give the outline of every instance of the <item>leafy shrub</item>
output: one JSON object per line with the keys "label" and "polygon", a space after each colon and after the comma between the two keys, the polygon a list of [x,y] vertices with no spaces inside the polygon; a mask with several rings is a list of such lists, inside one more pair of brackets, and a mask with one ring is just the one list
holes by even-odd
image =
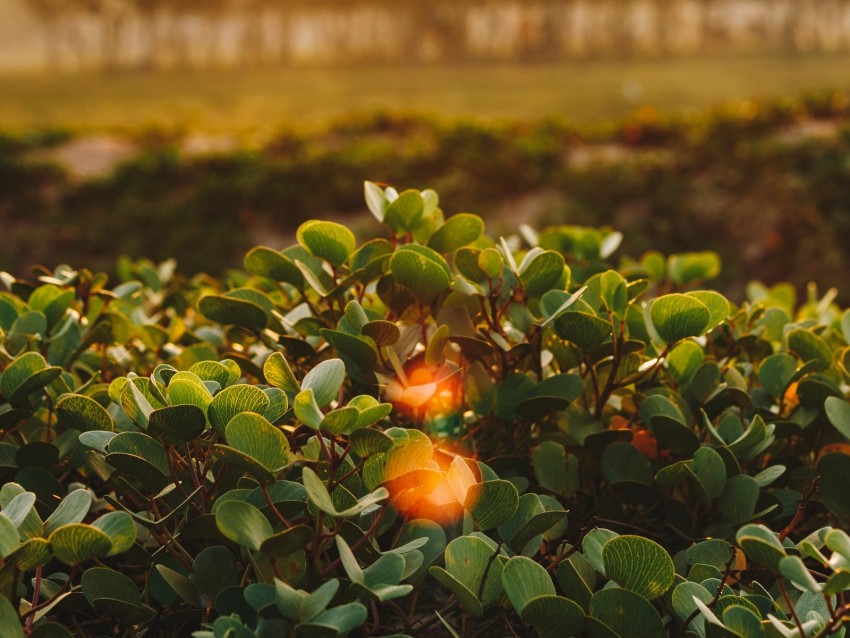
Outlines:
{"label": "leafy shrub", "polygon": [[850,405],[845,395],[850,363],[850,315],[834,305],[834,293],[797,303],[793,287],[751,284],[740,306],[704,286],[721,271],[716,253],[650,254],[611,266],[623,236],[609,229],[560,225],[505,238],[489,238],[479,217],[465,212],[445,218],[435,191],[385,189],[367,182],[364,194],[383,236],[360,244],[343,224],[312,220],[299,226],[296,245],[281,251],[257,246],[226,280],[175,275],[173,262],[121,261],[121,283],[109,289],[106,276],[63,266],[30,282],[3,273],[0,297],[0,470],[5,478],[0,494],[0,625],[8,636],[223,636],[454,635],[782,637],[840,635],[850,607],[850,492]]}
{"label": "leafy shrub", "polygon": [[[625,121],[579,127],[560,120],[517,122],[443,121],[433,118],[383,113],[347,118],[315,132],[289,131],[261,148],[200,157],[184,153],[180,133],[152,130],[136,141],[140,154],[107,175],[80,183],[33,161],[50,156],[41,149],[62,140],[61,132],[28,138],[0,136],[0,221],[4,232],[0,268],[20,272],[36,264],[84,263],[94,270],[111,270],[120,254],[164,260],[179,253],[184,273],[204,271],[218,277],[259,240],[279,248],[288,244],[300,223],[315,217],[350,216],[353,225],[368,215],[358,191],[363,177],[379,174],[390,183],[435,187],[448,209],[486,211],[491,229],[523,217],[538,226],[552,224],[612,225],[625,234],[624,249],[635,256],[653,248],[666,253],[710,249],[721,254],[725,268],[713,285],[735,299],[744,296],[742,284],[751,276],[767,282],[789,281],[802,291],[810,278],[841,289],[850,258],[845,238],[850,217],[846,187],[850,137],[846,132],[850,99],[836,91],[797,98],[722,107],[694,117],[669,117],[645,108]],[[209,251],[195,251],[195,229],[203,227]]]}

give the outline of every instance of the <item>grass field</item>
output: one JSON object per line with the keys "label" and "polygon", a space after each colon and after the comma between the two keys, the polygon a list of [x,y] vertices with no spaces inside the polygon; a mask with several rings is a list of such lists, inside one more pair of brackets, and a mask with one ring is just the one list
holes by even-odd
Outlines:
{"label": "grass field", "polygon": [[574,62],[548,66],[387,67],[176,72],[157,74],[140,74],[59,76],[8,74],[0,77],[0,129],[17,131],[52,126],[83,130],[136,130],[155,125],[213,133],[267,134],[283,126],[313,125],[347,114],[384,109],[432,113],[447,117],[526,118],[557,116],[584,122],[617,118],[646,105],[677,112],[701,109],[723,102],[796,94],[809,89],[850,88],[850,56],[792,56],[761,54],[664,60]]}

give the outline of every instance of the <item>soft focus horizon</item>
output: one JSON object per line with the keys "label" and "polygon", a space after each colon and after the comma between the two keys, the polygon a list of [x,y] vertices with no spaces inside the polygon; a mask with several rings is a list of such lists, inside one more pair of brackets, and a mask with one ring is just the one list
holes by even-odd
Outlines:
{"label": "soft focus horizon", "polygon": [[724,103],[789,96],[812,90],[850,88],[850,4],[844,0],[804,3],[787,0],[476,0],[428,3],[361,0],[0,0],[0,126],[9,131],[57,127],[78,130],[136,130],[153,127],[189,128],[228,133],[272,132],[288,123],[319,125],[331,118],[377,110],[406,111],[439,116],[530,119],[552,116],[589,123],[623,117],[644,107],[675,113],[692,113]]}
{"label": "soft focus horizon", "polygon": [[177,259],[182,271],[219,274],[239,265],[246,248],[259,243],[281,248],[291,243],[299,222],[316,217],[342,220],[357,231],[365,215],[363,180],[438,191],[446,214],[467,210],[481,214],[497,233],[516,233],[520,223],[609,225],[625,232],[622,254],[637,258],[646,251],[717,251],[725,261],[719,284],[741,296],[749,278],[774,283],[789,279],[802,294],[808,281],[839,286],[850,272],[850,250],[840,239],[850,234],[850,134],[850,0],[434,0],[0,0],[0,266],[21,276],[39,264],[51,269],[65,261],[115,273],[117,257]]}

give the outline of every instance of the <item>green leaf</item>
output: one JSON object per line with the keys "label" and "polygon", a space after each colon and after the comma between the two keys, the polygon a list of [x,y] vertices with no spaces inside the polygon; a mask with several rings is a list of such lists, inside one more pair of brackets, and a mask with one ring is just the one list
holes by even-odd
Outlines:
{"label": "green leaf", "polygon": [[[355,602],[340,605],[324,612],[315,618],[312,624],[303,623],[299,625],[299,629],[307,627],[327,627],[334,631],[335,635],[342,636],[346,635],[356,628],[364,624],[368,613],[366,607],[359,603]],[[305,632],[305,638],[309,638],[320,634],[309,634]],[[298,635],[301,636],[300,630]]]}
{"label": "green leaf", "polygon": [[651,320],[660,338],[667,343],[671,344],[686,338],[699,336],[705,332],[709,326],[711,319],[711,313],[708,307],[698,299],[684,294],[674,293],[656,298],[652,304],[650,311]]}
{"label": "green leaf", "polygon": [[717,506],[722,516],[731,523],[742,523],[750,519],[754,514],[759,492],[759,484],[753,477],[745,475],[732,476],[726,483],[724,490],[717,498]]}
{"label": "green leaf", "polygon": [[198,553],[193,562],[190,579],[200,595],[202,608],[214,604],[219,593],[230,587],[238,585],[239,575],[235,557],[229,549],[221,546],[213,546],[205,548]]}
{"label": "green leaf", "polygon": [[273,530],[268,520],[259,509],[245,502],[233,500],[228,500],[218,506],[215,513],[215,520],[218,530],[228,539],[246,548],[256,551],[260,551],[264,541],[273,534]]}
{"label": "green leaf", "polygon": [[764,387],[771,396],[780,397],[784,394],[790,383],[792,382],[797,371],[797,360],[790,355],[783,352],[779,352],[764,359],[759,367],[759,380]]}
{"label": "green leaf", "polygon": [[399,328],[395,323],[383,320],[375,320],[364,324],[361,330],[363,335],[371,338],[379,348],[397,343],[401,335]]}
{"label": "green leaf", "polygon": [[389,204],[388,200],[383,188],[373,182],[364,181],[364,195],[367,206],[372,213],[379,222],[383,221],[386,209]]}
{"label": "green leaf", "polygon": [[557,316],[554,323],[556,334],[585,351],[593,350],[611,338],[613,328],[612,324],[594,315],[579,311],[567,311]]}
{"label": "green leaf", "polygon": [[504,589],[514,609],[522,615],[523,609],[532,599],[542,596],[554,596],[556,592],[551,578],[543,566],[526,557],[514,556],[504,565],[501,576]]}
{"label": "green leaf", "polygon": [[107,411],[96,401],[87,396],[75,394],[65,396],[56,403],[55,408],[58,417],[71,428],[81,432],[94,431],[112,431],[114,427],[113,420]]}
{"label": "green leaf", "polygon": [[423,557],[421,565],[417,569],[405,579],[409,581],[416,581],[428,568],[432,563],[442,556],[447,544],[446,533],[440,524],[428,519],[413,519],[404,524],[397,543],[402,546],[412,541],[426,539],[426,543],[418,548]]}
{"label": "green leaf", "polygon": [[[6,486],[14,486],[2,495],[2,514],[7,517],[18,531],[22,539],[25,539],[41,535],[43,525],[37,512],[34,508],[36,501],[36,495],[32,492],[26,492],[19,485],[7,482]],[[21,491],[6,502],[6,494],[19,490]]]}
{"label": "green leaf", "polygon": [[327,413],[320,423],[320,430],[334,436],[338,436],[356,428],[360,413],[356,408],[350,407],[344,407]]}
{"label": "green leaf", "polygon": [[311,501],[322,511],[335,517],[348,518],[358,515],[371,506],[389,497],[389,493],[386,488],[380,487],[369,494],[359,499],[356,504],[342,511],[338,511],[325,485],[316,473],[309,468],[305,467],[302,472],[304,486]]}
{"label": "green leaf", "polygon": [[502,273],[504,265],[504,260],[500,252],[494,248],[486,248],[479,253],[477,261],[478,266],[484,274],[492,279],[499,277]]}
{"label": "green leaf", "polygon": [[160,439],[168,445],[177,446],[193,440],[202,433],[206,425],[206,417],[202,409],[195,405],[176,405],[152,411],[149,417],[148,431],[151,435]]}
{"label": "green leaf", "polygon": [[702,447],[693,454],[693,472],[705,490],[709,498],[715,498],[721,494],[724,488],[726,481],[726,466],[721,456],[714,449],[707,447]]}
{"label": "green leaf", "polygon": [[782,558],[779,562],[779,569],[782,575],[787,578],[798,587],[808,592],[819,593],[823,590],[823,584],[817,582],[799,556],[789,556]]}
{"label": "green leaf", "polygon": [[536,448],[532,455],[532,463],[535,475],[541,487],[545,488],[565,497],[570,497],[575,493],[579,486],[578,460],[575,456],[567,454],[564,446],[553,441],[545,441]]}
{"label": "green leaf", "polygon": [[702,281],[715,278],[719,275],[721,267],[720,257],[715,253],[710,251],[671,255],[668,261],[668,266],[671,279],[677,284],[682,285],[695,281]]}
{"label": "green leaf", "polygon": [[282,353],[276,352],[270,355],[266,360],[263,366],[263,373],[268,383],[284,391],[289,395],[295,395],[300,391],[300,387],[291,368]]}
{"label": "green leaf", "polygon": [[160,438],[166,444],[176,446],[189,442],[201,434],[206,425],[206,417],[203,411],[197,405],[175,405],[152,411],[149,417],[148,431],[152,436]]}
{"label": "green leaf", "polygon": [[411,189],[403,192],[387,206],[381,221],[391,229],[397,237],[413,231],[423,216],[425,204],[424,200],[420,192]]}
{"label": "green leaf", "polygon": [[623,481],[632,481],[648,485],[652,485],[652,469],[648,459],[634,446],[628,443],[620,442],[612,444],[605,448],[601,458],[601,467],[604,476],[612,485]]}
{"label": "green leaf", "polygon": [[319,408],[324,408],[336,399],[345,380],[345,366],[342,360],[337,358],[324,361],[312,368],[305,376],[301,384],[302,391],[312,390],[314,398]]}
{"label": "green leaf", "polygon": [[136,527],[131,516],[125,512],[117,511],[104,514],[92,523],[92,527],[98,529],[104,533],[110,538],[111,544],[111,548],[107,555],[112,556],[128,550],[132,547],[136,539]]}
{"label": "green leaf", "polygon": [[471,512],[479,529],[485,531],[493,528],[511,519],[517,510],[519,497],[516,487],[511,482],[503,480],[491,480],[470,485],[464,504],[464,508]]}
{"label": "green leaf", "polygon": [[563,256],[559,253],[554,251],[542,251],[530,260],[520,272],[520,280],[526,295],[530,298],[539,297],[556,286],[563,277],[565,264]]}
{"label": "green leaf", "polygon": [[21,540],[19,534],[15,526],[6,514],[0,513],[0,558],[6,559],[11,554],[21,546]]}
{"label": "green leaf", "polygon": [[270,472],[276,472],[287,464],[289,456],[289,443],[283,432],[263,417],[255,413],[243,412],[233,417],[228,423],[225,429],[225,438],[231,447],[255,460]]}
{"label": "green leaf", "polygon": [[448,265],[440,254],[427,247],[415,245],[405,245],[398,249],[390,259],[389,265],[391,273],[396,283],[406,288],[423,304],[430,304],[436,296],[447,289],[451,282],[451,274]]}
{"label": "green leaf", "polygon": [[[215,381],[219,386],[219,388],[225,388],[235,383],[241,374],[237,364],[235,370],[222,363],[215,361],[200,361],[191,366],[189,371],[197,376],[203,381]],[[231,361],[229,363],[236,363]]]}
{"label": "green leaf", "polygon": [[243,412],[251,412],[261,415],[270,404],[270,398],[258,387],[246,384],[238,384],[229,387],[216,394],[210,403],[207,412],[207,417],[214,428],[223,433],[226,426],[234,416]]}
{"label": "green leaf", "polygon": [[44,535],[48,536],[59,527],[69,524],[82,522],[88,513],[92,503],[92,496],[90,492],[84,489],[77,489],[64,498],[53,512],[44,523]]}
{"label": "green leaf", "polygon": [[428,246],[438,252],[445,254],[450,253],[461,247],[472,243],[480,237],[484,230],[484,222],[479,216],[468,213],[458,213],[448,218],[445,222],[431,237],[428,242]]}
{"label": "green leaf", "polygon": [[632,591],[650,600],[659,597],[673,585],[675,580],[675,571],[672,559],[663,547],[653,541],[639,536],[623,535],[610,540],[602,547],[602,557],[605,568],[605,574],[624,588]]}
{"label": "green leaf", "polygon": [[850,492],[846,485],[846,477],[850,475],[850,456],[839,453],[828,453],[823,456],[818,463],[817,468],[822,479],[819,485],[819,496],[822,502],[841,520],[845,522],[850,522]]}
{"label": "green leaf", "polygon": [[670,371],[678,383],[682,384],[690,380],[705,360],[705,356],[702,348],[695,342],[691,340],[681,341],[675,348],[673,348],[667,356],[667,362]]}
{"label": "green leaf", "polygon": [[140,594],[132,580],[124,574],[108,568],[94,567],[85,571],[81,578],[81,588],[84,596],[96,611],[110,613],[128,622],[139,623],[149,618],[155,614],[153,610],[142,603]]}
{"label": "green leaf", "polygon": [[199,378],[194,374],[187,372],[179,372],[170,380],[167,390],[169,400],[172,406],[179,405],[193,405],[198,407],[206,414],[207,409],[213,398],[210,392]]}
{"label": "green leaf", "polygon": [[108,450],[110,454],[122,454],[133,455],[142,459],[164,476],[170,474],[169,466],[162,446],[151,437],[139,432],[121,432],[109,441]]}
{"label": "green leaf", "polygon": [[615,588],[608,588],[596,592],[590,602],[590,617],[598,621],[622,638],[663,638],[665,634],[663,622],[657,610],[643,597],[627,589]]}
{"label": "green leaf", "polygon": [[262,415],[269,421],[274,424],[278,423],[287,413],[289,409],[289,403],[288,398],[284,391],[275,387],[268,387],[263,390],[270,401],[269,406],[263,411]]}
{"label": "green leaf", "polygon": [[285,282],[297,287],[303,286],[303,278],[300,272],[291,259],[280,252],[264,246],[258,246],[249,251],[245,256],[244,261],[245,270],[252,274],[281,282]]}
{"label": "green leaf", "polygon": [[220,295],[208,295],[201,298],[197,305],[202,315],[215,322],[227,325],[235,325],[256,332],[263,330],[268,322],[268,316],[265,310],[253,302],[242,299]]}
{"label": "green leaf", "polygon": [[73,566],[95,558],[102,558],[107,556],[112,548],[112,541],[106,533],[90,525],[77,523],[63,526],[52,532],[48,539],[54,555],[58,560],[68,565]]}
{"label": "green leaf", "polygon": [[324,416],[315,399],[313,389],[308,389],[298,393],[295,397],[294,404],[294,411],[297,418],[303,423],[307,425],[314,430],[318,430],[322,423]]}
{"label": "green leaf", "polygon": [[305,525],[296,525],[274,534],[263,541],[261,548],[262,551],[280,557],[286,557],[291,555],[307,546],[313,538],[314,534],[313,529]]}
{"label": "green leaf", "polygon": [[298,229],[296,235],[298,242],[314,255],[321,258],[338,267],[342,265],[354,251],[356,247],[356,239],[353,233],[345,226],[333,222],[312,220],[302,224]]}
{"label": "green leaf", "polygon": [[798,355],[804,362],[811,361],[816,362],[816,370],[825,370],[832,366],[833,360],[833,351],[827,342],[821,337],[813,332],[801,328],[797,328],[789,332],[787,336],[788,345],[789,349]]}
{"label": "green leaf", "polygon": [[575,601],[559,596],[540,596],[527,602],[523,608],[521,615],[523,622],[530,624],[537,630],[541,638],[563,638],[581,635],[585,629],[585,615],[583,610]]}
{"label": "green leaf", "polygon": [[728,630],[734,635],[744,638],[762,638],[764,635],[764,629],[762,625],[761,617],[748,608],[740,605],[729,605],[723,609],[723,623]]}
{"label": "green leaf", "polygon": [[[682,582],[675,587],[672,594],[672,599],[673,609],[676,615],[682,623],[692,617],[693,612],[698,610],[697,605],[692,601],[695,596],[704,603],[707,604],[711,602],[713,598],[713,594],[700,584],[693,582]],[[696,615],[686,629],[695,633],[701,638],[705,638],[706,632],[704,618],[699,615]]]}
{"label": "green leaf", "polygon": [[350,437],[352,448],[357,455],[364,457],[377,453],[389,451],[393,445],[393,440],[382,432],[375,429],[361,429],[352,433]]}
{"label": "green leaf", "polygon": [[[435,566],[429,568],[429,573],[457,596],[462,607],[474,615],[481,615],[486,607],[494,602],[503,591],[501,575],[502,564],[498,557],[498,550],[495,544],[489,544],[477,536],[463,536],[450,541],[445,552],[445,569]],[[481,590],[481,599],[477,597]]]}
{"label": "green leaf", "polygon": [[182,574],[163,565],[155,565],[156,570],[162,578],[174,592],[190,605],[195,608],[201,608],[201,603],[200,595],[196,586],[190,579]]}
{"label": "green leaf", "polygon": [[602,528],[595,528],[586,534],[582,542],[582,551],[585,557],[592,565],[596,571],[605,574],[605,567],[602,552],[604,545],[610,540],[619,536],[615,532]]}
{"label": "green leaf", "polygon": [[[315,617],[324,612],[335,596],[339,588],[339,580],[333,579],[325,582],[307,596],[302,599],[299,607],[298,616],[302,621],[311,622]],[[337,543],[339,543],[340,537],[337,537]]]}
{"label": "green leaf", "polygon": [[708,309],[710,313],[710,319],[707,326],[704,330],[706,332],[714,328],[724,321],[729,315],[731,311],[731,306],[728,300],[718,292],[707,290],[689,292],[685,294],[698,300],[704,304]]}
{"label": "green leaf", "polygon": [[841,398],[835,397],[828,397],[825,401],[824,406],[827,417],[832,425],[840,432],[845,439],[850,439],[850,403]]}
{"label": "green leaf", "polygon": [[771,569],[774,573],[778,573],[780,569],[780,562],[788,553],[776,534],[763,525],[749,524],[740,528],[735,536],[739,545],[750,559]]}
{"label": "green leaf", "polygon": [[48,367],[44,357],[38,353],[28,352],[14,359],[6,368],[0,376],[0,391],[12,405],[17,405],[29,395],[35,393],[49,384],[61,374],[62,369],[58,367]]}
{"label": "green leaf", "polygon": [[17,612],[7,598],[0,596],[0,627],[4,627],[4,632],[8,632],[8,638],[24,638],[25,635]]}

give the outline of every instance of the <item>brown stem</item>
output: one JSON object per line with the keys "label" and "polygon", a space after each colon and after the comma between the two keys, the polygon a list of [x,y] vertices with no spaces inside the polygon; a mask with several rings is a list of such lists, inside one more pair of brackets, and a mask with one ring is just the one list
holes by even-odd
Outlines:
{"label": "brown stem", "polygon": [[821,477],[817,475],[806,489],[804,493],[801,501],[798,505],[795,515],[789,523],[780,533],[778,538],[781,543],[805,518],[805,511],[809,501],[818,490]]}

